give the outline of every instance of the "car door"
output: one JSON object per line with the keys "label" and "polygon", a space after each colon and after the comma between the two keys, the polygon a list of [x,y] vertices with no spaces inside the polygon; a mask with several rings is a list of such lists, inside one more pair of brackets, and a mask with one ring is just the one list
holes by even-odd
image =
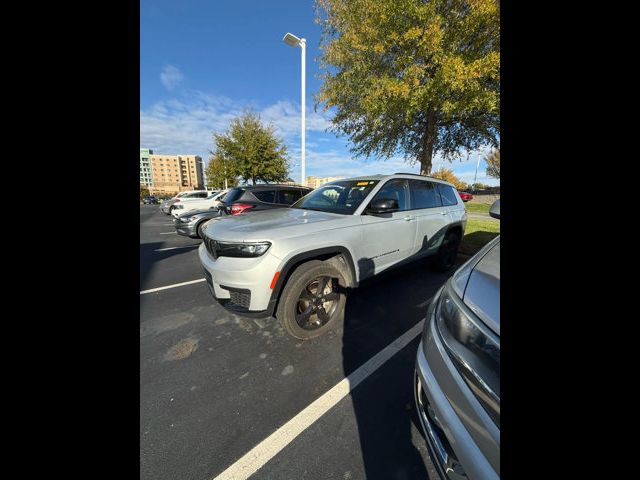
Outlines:
{"label": "car door", "polygon": [[412,198],[413,214],[416,218],[415,254],[422,256],[430,255],[436,252],[439,248],[446,229],[450,222],[448,214],[448,208],[443,205],[440,191],[437,183],[426,180],[411,179],[409,183]]}
{"label": "car door", "polygon": [[417,223],[415,217],[411,212],[411,203],[410,192],[407,179],[391,179],[384,184],[367,206],[377,199],[394,199],[398,202],[399,210],[393,213],[381,214],[368,213],[366,207],[361,216],[363,234],[362,238],[363,244],[360,250],[362,254],[358,260],[358,266],[361,278],[376,274],[405,259],[413,253],[416,234],[416,227]]}
{"label": "car door", "polygon": [[458,193],[454,188],[448,185],[439,183],[438,188],[442,199],[443,207],[447,210],[449,223],[452,223],[462,221],[466,212],[464,205],[461,201],[460,195]]}

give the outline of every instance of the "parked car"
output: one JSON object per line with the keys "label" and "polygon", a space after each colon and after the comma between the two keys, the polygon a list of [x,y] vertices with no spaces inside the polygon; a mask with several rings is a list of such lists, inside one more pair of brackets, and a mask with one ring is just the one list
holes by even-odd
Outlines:
{"label": "parked car", "polygon": [[473,195],[470,193],[466,192],[462,192],[458,191],[459,194],[463,202],[466,202],[472,199],[473,199]]}
{"label": "parked car", "polygon": [[145,196],[143,199],[143,204],[156,204],[158,203],[158,199],[154,196]]}
{"label": "parked car", "polygon": [[230,190],[219,205],[219,209],[223,215],[234,215],[249,211],[254,212],[264,210],[275,209],[290,206],[312,190],[311,188],[299,186],[268,184],[260,185],[237,187]]}
{"label": "parked car", "polygon": [[[422,338],[418,348],[414,386],[416,405],[433,462],[443,479],[470,479],[474,480],[499,479],[500,473],[500,236],[490,242],[456,271],[435,296],[428,309]],[[492,217],[500,219],[500,199],[489,210]]]}
{"label": "parked car", "polygon": [[172,216],[176,218],[192,210],[205,210],[211,208],[215,208],[219,205],[222,198],[226,194],[227,190],[217,192],[212,192],[206,199],[194,198],[185,199],[180,202],[174,204],[173,207]]}
{"label": "parked car", "polygon": [[[275,209],[288,207],[311,189],[304,187],[294,187],[279,185],[262,185],[260,186],[251,186],[231,189],[224,198],[231,197],[240,199],[244,198],[246,202],[252,201],[256,204],[250,208],[229,208],[230,215],[238,215],[242,213],[253,213],[268,209]],[[189,236],[193,238],[204,238],[202,230],[207,222],[212,219],[220,218],[224,218],[228,215],[223,208],[214,208],[216,207],[197,211],[191,211],[178,216],[174,221],[174,225],[178,234]],[[246,192],[252,192],[259,197],[267,198],[261,194],[266,191],[271,191],[275,192],[273,199],[282,203],[256,202],[256,198],[249,198]],[[231,203],[231,207],[237,204]]]}
{"label": "parked car", "polygon": [[[289,334],[300,339],[313,338],[340,324],[344,317],[347,290],[358,286],[360,281],[395,266],[429,256],[434,257],[436,267],[445,271],[454,265],[459,244],[467,222],[467,215],[456,189],[448,182],[418,175],[395,174],[370,176],[334,181],[315,189],[288,208],[233,215],[224,220],[208,223],[203,229],[204,236],[199,255],[211,293],[216,300],[232,311],[249,316],[275,316]],[[224,199],[231,213],[246,212],[245,199],[239,193],[237,199]]]}
{"label": "parked car", "polygon": [[171,214],[173,209],[173,205],[179,202],[184,199],[195,198],[199,199],[203,199],[208,196],[208,192],[203,190],[195,191],[187,191],[181,192],[176,195],[170,199],[162,203],[160,207],[160,211],[166,214]]}

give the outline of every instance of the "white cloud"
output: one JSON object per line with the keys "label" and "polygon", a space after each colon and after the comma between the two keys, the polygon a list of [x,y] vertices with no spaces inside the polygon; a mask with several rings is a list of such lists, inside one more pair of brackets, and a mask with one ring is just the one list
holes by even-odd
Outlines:
{"label": "white cloud", "polygon": [[[281,136],[289,147],[299,146],[300,132],[300,106],[289,101],[280,101],[260,109],[249,103],[239,104],[226,97],[209,95],[201,92],[189,92],[181,97],[159,102],[148,108],[140,111],[140,145],[144,148],[151,148],[158,152],[167,154],[186,153],[201,155],[204,159],[208,159],[208,151],[213,148],[212,134],[227,130],[232,119],[242,114],[246,107],[253,107],[265,123],[274,125],[277,136]],[[330,124],[328,119],[315,112],[308,112],[306,120],[307,139],[313,132],[323,132]],[[312,141],[307,145],[315,145]]]}
{"label": "white cloud", "polygon": [[180,70],[176,67],[172,65],[165,65],[162,70],[160,76],[160,80],[167,90],[172,90],[184,80],[184,76]]}

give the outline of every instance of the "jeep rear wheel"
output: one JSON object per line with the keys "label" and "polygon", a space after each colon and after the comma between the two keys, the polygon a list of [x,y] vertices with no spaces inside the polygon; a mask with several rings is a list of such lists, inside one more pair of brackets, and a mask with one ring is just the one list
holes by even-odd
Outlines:
{"label": "jeep rear wheel", "polygon": [[460,243],[460,237],[454,232],[449,232],[445,237],[437,255],[434,265],[437,270],[444,272],[452,268],[456,260]]}
{"label": "jeep rear wheel", "polygon": [[345,283],[342,274],[333,266],[321,261],[313,260],[298,266],[285,285],[279,303],[276,316],[283,327],[290,335],[300,339],[308,339],[316,337],[343,323],[346,300],[346,296],[341,286]]}

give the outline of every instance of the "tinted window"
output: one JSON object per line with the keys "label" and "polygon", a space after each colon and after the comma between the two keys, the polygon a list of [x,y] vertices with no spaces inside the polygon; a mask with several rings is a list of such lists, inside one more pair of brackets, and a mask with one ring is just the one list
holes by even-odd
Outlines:
{"label": "tinted window", "polygon": [[439,184],[438,183],[438,187],[442,198],[443,205],[446,206],[455,205],[458,203],[456,194],[453,187],[447,185]]}
{"label": "tinted window", "polygon": [[302,194],[301,190],[292,189],[290,190],[279,190],[279,199],[278,203],[289,205],[292,205],[296,201],[301,198]]}
{"label": "tinted window", "polygon": [[323,211],[342,214],[352,214],[376,185],[380,181],[376,180],[367,180],[357,181],[340,181],[323,185],[307,194],[295,203],[291,208],[297,208]]}
{"label": "tinted window", "polygon": [[257,199],[263,202],[270,203],[275,203],[275,191],[271,190],[262,190],[260,191],[255,191],[251,192]]}
{"label": "tinted window", "polygon": [[235,202],[243,194],[244,190],[240,188],[235,188],[233,189],[232,189],[225,195],[224,202],[228,204]]}
{"label": "tinted window", "polygon": [[439,192],[437,186],[433,182],[417,180],[409,180],[410,186],[413,197],[413,208],[415,209],[430,208],[442,206]]}
{"label": "tinted window", "polygon": [[195,195],[197,199],[198,198],[207,198],[208,195],[207,192],[200,192]]}
{"label": "tinted window", "polygon": [[380,191],[376,195],[372,201],[379,199],[394,199],[398,202],[399,211],[408,210],[409,208],[409,189],[406,179],[395,179],[389,181],[383,185]]}

